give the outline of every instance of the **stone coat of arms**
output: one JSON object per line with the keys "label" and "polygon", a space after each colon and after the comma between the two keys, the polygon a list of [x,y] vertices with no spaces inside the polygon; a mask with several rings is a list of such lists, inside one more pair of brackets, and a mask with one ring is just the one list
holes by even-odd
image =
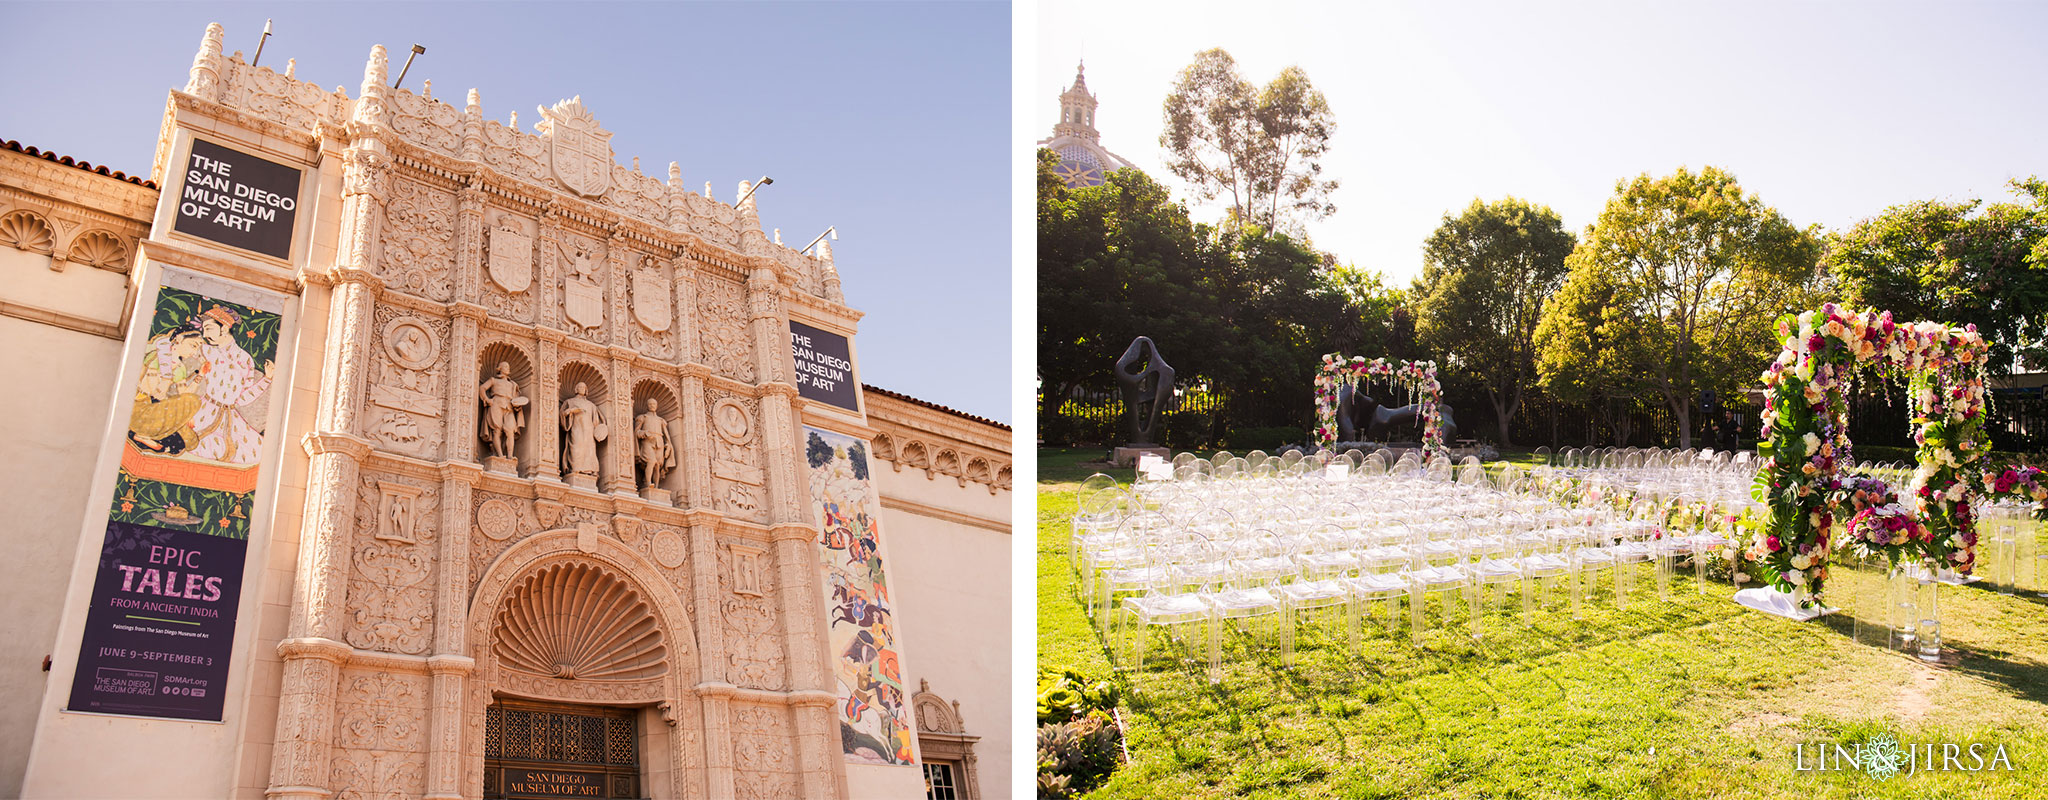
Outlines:
{"label": "stone coat of arms", "polygon": [[638,321],[649,330],[656,333],[663,333],[669,329],[673,317],[668,287],[659,268],[643,268],[632,273],[632,308]]}
{"label": "stone coat of arms", "polygon": [[568,272],[564,284],[564,312],[570,321],[586,329],[593,329],[603,326],[605,301],[603,288],[598,276],[594,256],[582,247],[565,244],[561,248]]}
{"label": "stone coat of arms", "polygon": [[536,127],[549,143],[551,169],[557,180],[572,193],[587,197],[601,196],[610,188],[613,159],[609,142],[614,134],[601,128],[598,122],[582,104],[579,96],[561,101],[551,108],[539,107],[543,119]]}
{"label": "stone coat of arms", "polygon": [[534,263],[532,239],[517,222],[508,215],[501,215],[489,233],[487,271],[493,282],[509,293],[517,294],[526,290],[531,285]]}

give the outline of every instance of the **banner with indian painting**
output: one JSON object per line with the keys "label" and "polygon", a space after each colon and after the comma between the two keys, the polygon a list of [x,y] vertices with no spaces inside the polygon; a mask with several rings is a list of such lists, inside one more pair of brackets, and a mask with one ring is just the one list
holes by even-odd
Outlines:
{"label": "banner with indian painting", "polygon": [[852,437],[806,426],[806,457],[810,472],[810,491],[823,536],[823,604],[828,616],[828,646],[840,700],[836,710],[845,758],[852,764],[915,765],[914,744],[915,730],[901,671],[890,596],[880,548],[880,503],[870,481],[867,444]]}
{"label": "banner with indian painting", "polygon": [[147,329],[121,446],[114,493],[67,711],[220,721],[270,407],[273,365],[283,325],[284,297],[192,273],[167,268],[146,323]]}

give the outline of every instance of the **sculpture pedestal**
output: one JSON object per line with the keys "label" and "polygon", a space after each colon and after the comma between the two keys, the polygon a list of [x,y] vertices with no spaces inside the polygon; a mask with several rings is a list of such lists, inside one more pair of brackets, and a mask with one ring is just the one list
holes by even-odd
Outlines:
{"label": "sculpture pedestal", "polygon": [[487,471],[498,472],[517,476],[518,461],[515,457],[492,456],[487,456],[484,464]]}
{"label": "sculpture pedestal", "polygon": [[641,497],[650,502],[662,505],[672,505],[673,501],[671,492],[665,489],[651,486],[641,490]]}
{"label": "sculpture pedestal", "polygon": [[1164,460],[1170,460],[1173,456],[1168,448],[1154,445],[1129,445],[1116,447],[1113,452],[1111,462],[1116,467],[1132,467],[1136,465],[1140,457],[1145,454],[1153,454]]}
{"label": "sculpture pedestal", "polygon": [[1803,622],[1838,610],[1821,606],[1802,608],[1799,602],[1800,596],[1767,587],[1738,590],[1732,598],[1738,604],[1750,609]]}
{"label": "sculpture pedestal", "polygon": [[595,490],[597,486],[597,477],[591,475],[573,474],[567,477],[569,485],[573,487],[591,490]]}

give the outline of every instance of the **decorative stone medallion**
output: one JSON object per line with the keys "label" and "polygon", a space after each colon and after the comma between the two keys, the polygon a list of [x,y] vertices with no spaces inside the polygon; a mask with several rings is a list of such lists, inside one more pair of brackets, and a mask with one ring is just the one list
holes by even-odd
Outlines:
{"label": "decorative stone medallion", "polygon": [[388,322],[383,330],[386,353],[394,363],[406,369],[423,370],[431,367],[438,352],[439,344],[437,334],[419,320],[408,317],[399,317]]}
{"label": "decorative stone medallion", "polygon": [[643,268],[633,272],[631,282],[633,311],[637,320],[650,331],[660,333],[667,331],[671,325],[673,316],[668,288],[659,268]]}
{"label": "decorative stone medallion", "polygon": [[513,504],[501,499],[486,500],[478,509],[476,524],[479,530],[487,537],[493,540],[502,541],[514,535],[518,529],[519,515]]}
{"label": "decorative stone medallion", "polygon": [[685,545],[681,536],[673,530],[663,530],[655,533],[651,540],[651,551],[656,561],[664,567],[673,569],[681,566],[685,559]]}
{"label": "decorative stone medallion", "polygon": [[713,415],[714,428],[719,435],[731,444],[742,445],[750,441],[752,435],[750,415],[744,405],[737,401],[729,398],[720,401],[714,406]]}

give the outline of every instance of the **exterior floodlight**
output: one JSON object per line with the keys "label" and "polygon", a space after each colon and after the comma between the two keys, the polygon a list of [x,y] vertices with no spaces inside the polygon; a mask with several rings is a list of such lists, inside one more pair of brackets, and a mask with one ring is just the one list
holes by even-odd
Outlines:
{"label": "exterior floodlight", "polygon": [[406,63],[402,68],[401,73],[394,83],[392,88],[397,89],[402,82],[413,60],[416,56],[424,54],[427,50],[421,45],[416,43],[411,46],[411,52],[408,56]]}
{"label": "exterior floodlight", "polygon": [[753,193],[761,187],[773,183],[773,179],[765,175],[749,187],[748,191],[735,202],[734,207],[736,208],[743,204]]}
{"label": "exterior floodlight", "polygon": [[833,241],[837,241],[836,226],[832,226],[799,251],[800,254],[808,252],[818,244],[829,236]]}

